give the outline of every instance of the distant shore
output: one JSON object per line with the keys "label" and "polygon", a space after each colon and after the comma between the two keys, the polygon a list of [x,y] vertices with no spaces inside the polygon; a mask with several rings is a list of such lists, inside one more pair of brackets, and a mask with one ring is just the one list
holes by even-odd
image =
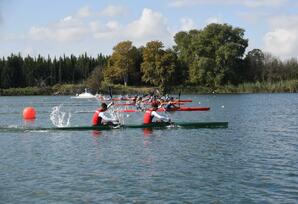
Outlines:
{"label": "distant shore", "polygon": [[[207,87],[199,86],[185,85],[173,86],[170,94],[177,94],[181,91],[182,94],[199,94],[222,93],[298,93],[298,80],[291,80],[289,81],[283,81],[272,83],[266,82],[258,83],[246,83],[240,84],[236,86],[232,85],[220,86],[215,89],[211,89]],[[58,84],[52,87],[32,87],[18,88],[0,89],[0,96],[18,96],[41,95],[73,95],[81,93],[87,88],[84,84]],[[144,94],[149,93],[157,87],[144,87],[117,85],[111,85],[112,90],[114,94]],[[108,87],[102,87],[97,90],[90,89],[91,93],[95,94],[96,93],[108,94]]]}

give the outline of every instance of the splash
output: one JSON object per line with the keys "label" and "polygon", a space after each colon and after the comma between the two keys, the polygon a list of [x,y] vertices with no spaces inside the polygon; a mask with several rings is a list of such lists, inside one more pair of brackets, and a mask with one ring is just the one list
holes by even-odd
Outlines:
{"label": "splash", "polygon": [[125,125],[125,120],[124,115],[119,112],[115,111],[121,108],[116,108],[115,106],[111,106],[108,110],[109,114],[114,118],[116,118],[119,122],[119,123],[123,125],[124,123]]}
{"label": "splash", "polygon": [[[66,113],[60,110],[62,106],[62,105],[58,106],[54,106],[52,109],[52,111],[50,115],[50,119],[52,122],[54,126],[59,127],[65,127],[69,126],[70,123],[71,113],[66,114]],[[66,117],[67,115],[67,119]]]}

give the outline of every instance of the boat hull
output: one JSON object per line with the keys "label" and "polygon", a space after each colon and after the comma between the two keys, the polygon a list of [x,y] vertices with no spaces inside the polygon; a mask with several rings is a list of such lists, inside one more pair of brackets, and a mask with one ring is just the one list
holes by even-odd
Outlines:
{"label": "boat hull", "polygon": [[35,128],[29,127],[31,128],[23,127],[0,127],[0,132],[17,132],[38,131],[81,131],[96,130],[103,131],[101,130],[123,129],[131,128],[136,129],[153,129],[174,128],[194,129],[201,128],[228,128],[228,122],[179,122],[175,123],[159,122],[155,122],[150,124],[127,125],[116,125],[112,126],[110,125],[88,126],[83,126],[61,127],[52,127],[48,128],[34,127]]}
{"label": "boat hull", "polygon": [[184,122],[172,123],[158,122],[154,122],[156,123],[146,124],[131,125],[111,126],[104,125],[96,126],[85,126],[69,127],[65,127],[53,128],[51,129],[58,130],[106,130],[117,129],[124,128],[122,129],[129,128],[134,128],[134,129],[138,128],[142,129],[147,128],[155,129],[162,128],[188,128],[192,129],[199,128],[227,128],[228,126],[228,122]]}

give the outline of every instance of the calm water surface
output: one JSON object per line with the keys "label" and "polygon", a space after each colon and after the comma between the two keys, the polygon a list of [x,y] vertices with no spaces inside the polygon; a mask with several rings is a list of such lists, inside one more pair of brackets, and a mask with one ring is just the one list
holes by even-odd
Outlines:
{"label": "calm water surface", "polygon": [[[0,131],[0,203],[298,203],[298,94],[239,94],[235,95],[209,95],[183,96],[195,100],[190,106],[211,106],[210,112],[185,112],[170,114],[174,121],[229,121],[229,129],[167,129],[145,132],[140,129],[115,130],[98,132],[87,131],[55,132],[51,131],[11,132]],[[53,127],[49,116],[54,106],[62,105],[60,111],[71,113],[71,125],[89,125],[92,115],[99,103],[95,100],[76,100],[66,96],[41,96],[39,97],[0,97],[0,127],[20,127],[24,126],[45,127]],[[37,111],[37,119],[33,122],[23,121],[21,115],[25,106],[34,106]],[[126,123],[140,123],[142,118],[140,113],[122,115]]]}

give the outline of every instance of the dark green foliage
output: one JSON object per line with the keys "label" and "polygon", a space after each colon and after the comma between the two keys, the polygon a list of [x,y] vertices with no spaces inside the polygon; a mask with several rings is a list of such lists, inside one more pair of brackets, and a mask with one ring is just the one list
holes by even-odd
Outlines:
{"label": "dark green foliage", "polygon": [[[225,24],[209,24],[207,27],[200,31],[196,30],[192,30],[187,33],[185,32],[180,32],[175,35],[175,41],[177,45],[175,49],[181,62],[187,66],[183,67],[188,67],[189,79],[191,83],[208,86],[214,89],[218,86],[229,83],[238,83],[238,75],[241,71],[242,60],[245,50],[248,45],[248,40],[243,38],[244,36],[244,30],[239,28],[233,28],[232,26]],[[187,71],[183,71],[184,75],[186,75]]]}
{"label": "dark green foliage", "polygon": [[104,77],[106,82],[110,82],[111,83],[128,85],[138,84],[140,78],[139,74],[140,66],[140,58],[141,56],[138,49],[134,46],[133,46],[131,41],[125,41],[118,43],[113,49],[114,51],[112,55],[109,59],[108,62],[106,69],[104,69]]}
{"label": "dark green foliage", "polygon": [[167,50],[162,50],[163,46],[162,42],[158,41],[152,41],[147,43],[143,51],[143,63],[141,64],[142,80],[146,83],[151,85],[158,86],[163,93],[169,91],[169,86],[173,84],[175,73],[177,61],[177,57],[173,51],[169,49]]}
{"label": "dark green foliage", "polygon": [[51,59],[49,55],[46,59],[40,55],[35,58],[28,55],[24,58],[19,55],[15,55],[13,54],[6,58],[2,58],[0,61],[0,88],[7,88],[30,87],[35,86],[39,87],[43,87],[52,86],[58,83],[79,83],[87,79],[92,71],[97,66],[105,66],[107,62],[108,57],[101,54],[96,57],[97,58],[89,57],[86,53],[78,57],[71,55],[70,57],[64,56],[62,57]]}

